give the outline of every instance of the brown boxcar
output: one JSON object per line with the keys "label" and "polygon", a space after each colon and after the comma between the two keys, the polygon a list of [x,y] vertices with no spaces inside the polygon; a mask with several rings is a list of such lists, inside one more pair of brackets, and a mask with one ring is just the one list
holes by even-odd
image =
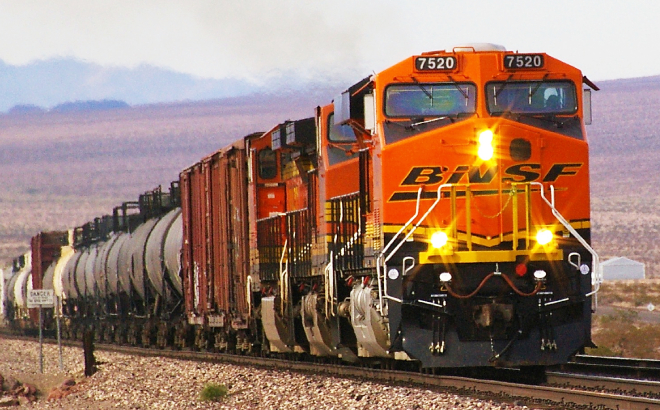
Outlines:
{"label": "brown boxcar", "polygon": [[[32,259],[32,289],[44,289],[43,278],[49,266],[60,257],[62,246],[68,245],[68,235],[67,231],[53,231],[51,232],[41,232],[31,239]],[[34,323],[38,323],[38,309],[30,309],[30,315],[31,319]],[[49,288],[52,289],[52,283]]]}
{"label": "brown boxcar", "polygon": [[68,245],[68,233],[65,231],[53,231],[51,232],[41,232],[31,239],[32,259],[32,283],[33,289],[43,289],[43,285],[42,281],[45,272],[52,262],[58,259],[60,255],[62,246]]}
{"label": "brown boxcar", "polygon": [[247,278],[249,271],[248,219],[247,212],[247,160],[242,140],[207,157],[182,172],[180,176],[183,228],[182,264],[186,312],[189,325],[202,325],[210,330],[207,336],[247,327]]}

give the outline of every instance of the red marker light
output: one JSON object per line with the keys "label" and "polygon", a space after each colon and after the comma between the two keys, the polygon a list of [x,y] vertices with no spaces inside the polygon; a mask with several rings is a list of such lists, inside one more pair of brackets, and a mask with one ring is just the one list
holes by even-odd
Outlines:
{"label": "red marker light", "polygon": [[524,276],[527,272],[527,266],[523,263],[519,263],[521,264],[516,265],[515,271],[518,276],[520,277]]}

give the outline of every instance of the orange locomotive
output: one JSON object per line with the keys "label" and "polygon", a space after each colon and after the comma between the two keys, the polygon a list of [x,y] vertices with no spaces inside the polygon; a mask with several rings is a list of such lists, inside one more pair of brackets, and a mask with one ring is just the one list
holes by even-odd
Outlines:
{"label": "orange locomotive", "polygon": [[316,109],[316,141],[302,131],[294,132],[299,122],[283,123],[270,132],[246,138],[252,177],[250,187],[252,251],[250,281],[251,308],[267,350],[283,352],[307,351],[320,356],[337,356],[349,361],[367,358],[417,360],[425,367],[544,365],[563,362],[590,343],[592,297],[598,284],[598,257],[590,246],[590,217],[588,152],[583,113],[591,106],[581,90],[583,82],[596,89],[578,70],[545,54],[516,54],[497,46],[477,45],[413,56],[354,85],[327,106]]}

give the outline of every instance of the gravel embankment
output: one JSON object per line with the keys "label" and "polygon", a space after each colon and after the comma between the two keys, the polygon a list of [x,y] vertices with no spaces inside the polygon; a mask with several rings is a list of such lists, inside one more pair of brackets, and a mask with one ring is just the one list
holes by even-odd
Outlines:
{"label": "gravel embankment", "polygon": [[[443,409],[521,410],[529,407],[481,400],[423,388],[390,386],[383,384],[331,377],[251,368],[227,364],[200,363],[163,358],[141,357],[96,350],[95,355],[100,364],[99,371],[89,378],[83,378],[84,360],[82,348],[63,347],[64,372],[60,372],[57,345],[44,344],[44,376],[39,373],[39,343],[3,339],[0,335],[0,374],[6,377],[11,375],[21,382],[35,383],[40,392],[38,402],[25,404],[23,408],[46,409],[270,409],[276,410],[297,409],[399,409],[404,410]],[[207,382],[228,386],[230,395],[219,402],[201,402],[199,396]],[[49,401],[45,398],[52,388],[72,377],[78,382],[69,395],[61,399]]]}

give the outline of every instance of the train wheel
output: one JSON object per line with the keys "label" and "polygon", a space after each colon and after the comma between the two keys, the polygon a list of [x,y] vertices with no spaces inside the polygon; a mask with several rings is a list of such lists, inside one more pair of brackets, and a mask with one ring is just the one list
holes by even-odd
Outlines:
{"label": "train wheel", "polygon": [[157,326],[156,345],[158,348],[163,349],[167,347],[167,346],[171,344],[171,329],[168,323],[164,321],[160,321]]}
{"label": "train wheel", "polygon": [[156,327],[151,319],[150,321],[146,322],[143,327],[140,335],[140,339],[142,346],[147,347],[151,347],[155,344],[154,341],[154,335],[156,331]]}

